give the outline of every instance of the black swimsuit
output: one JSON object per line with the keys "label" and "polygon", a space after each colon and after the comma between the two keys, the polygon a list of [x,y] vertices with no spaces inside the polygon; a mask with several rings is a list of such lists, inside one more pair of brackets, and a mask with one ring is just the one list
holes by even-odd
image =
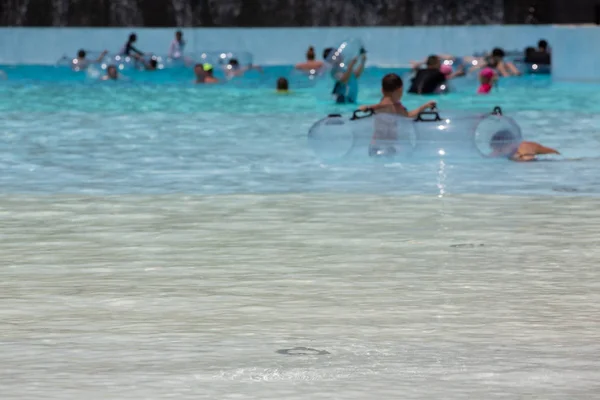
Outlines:
{"label": "black swimsuit", "polygon": [[123,53],[123,54],[128,55],[132,55],[129,53],[133,52],[137,53],[139,55],[143,55],[143,52],[140,51],[136,48],[135,48],[131,42],[127,42],[124,48]]}

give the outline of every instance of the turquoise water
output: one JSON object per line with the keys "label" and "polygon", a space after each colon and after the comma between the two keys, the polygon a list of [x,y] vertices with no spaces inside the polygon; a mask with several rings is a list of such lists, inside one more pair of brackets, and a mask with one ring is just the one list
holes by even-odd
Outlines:
{"label": "turquoise water", "polygon": [[[306,133],[314,122],[331,112],[340,112],[349,115],[356,106],[336,106],[328,97],[330,83],[325,79],[313,85],[304,77],[291,75],[292,94],[280,96],[273,91],[278,76],[290,76],[291,68],[273,67],[221,85],[206,87],[194,85],[191,71],[184,68],[151,72],[127,71],[128,82],[100,82],[84,73],[72,72],[65,68],[25,66],[4,68],[9,78],[1,83],[0,182],[4,192],[57,192],[106,194],[123,193],[248,193],[329,191],[391,193],[491,193],[514,194],[599,193],[596,175],[600,120],[596,113],[600,106],[591,99],[598,95],[594,87],[553,83],[548,76],[503,79],[496,94],[485,97],[474,95],[476,83],[472,78],[455,82],[456,93],[437,97],[441,110],[489,111],[498,104],[521,125],[525,138],[559,149],[566,158],[593,157],[585,160],[523,164],[486,160],[464,163],[441,159],[437,162],[398,162],[384,165],[366,161],[357,165],[323,164],[306,145]],[[368,70],[361,82],[360,103],[370,103],[378,101],[380,77],[393,70],[373,68]],[[418,106],[424,99],[406,94],[405,103],[409,108]]]}

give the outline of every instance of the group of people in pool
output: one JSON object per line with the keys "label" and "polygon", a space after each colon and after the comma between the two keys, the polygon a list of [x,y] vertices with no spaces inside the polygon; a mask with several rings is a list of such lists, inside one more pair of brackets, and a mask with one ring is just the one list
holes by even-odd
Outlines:
{"label": "group of people in pool", "polygon": [[[478,71],[480,85],[477,92],[481,94],[490,93],[499,77],[512,76],[521,74],[513,63],[505,60],[505,51],[496,47],[489,55],[480,58],[472,57],[463,58],[463,63],[454,70],[452,66],[457,59],[449,55],[431,55],[425,61],[412,63],[414,73],[408,92],[421,95],[437,93],[450,80]],[[434,99],[413,110],[408,110],[400,103],[404,92],[404,86],[402,78],[396,74],[388,74],[383,77],[381,86],[382,98],[379,103],[360,107],[362,111],[369,110],[379,114],[392,114],[408,117],[415,117],[425,110],[436,107]],[[364,71],[367,59],[367,52],[362,48],[360,54],[345,65],[339,59],[336,67],[332,66],[331,73],[334,83],[332,94],[337,103],[356,103],[358,92],[358,81]],[[532,161],[540,154],[560,154],[555,150],[533,142],[522,142],[516,146],[510,139],[512,134],[507,131],[501,131],[493,136],[490,143],[492,150],[491,156],[508,158],[515,161]],[[384,149],[380,143],[396,140],[397,130],[379,122],[380,126],[376,126],[369,152],[373,157],[382,154],[390,155],[390,148]],[[138,36],[133,32],[120,51],[120,55],[133,57],[143,65],[146,70],[155,70],[157,66],[156,59],[144,60],[144,53],[134,46]],[[546,40],[539,40],[537,49],[529,46],[525,51],[524,61],[534,63],[550,65],[551,58]],[[295,69],[310,74],[318,74],[326,65],[324,61],[317,60],[314,47],[310,46],[306,53],[306,61],[296,64]],[[212,84],[221,82],[214,74],[214,66],[209,63],[194,64],[195,84]],[[169,57],[182,59],[185,45],[182,32],[178,30],[169,48]],[[262,70],[256,66],[240,66],[238,60],[230,59],[226,67],[226,73],[230,76],[240,76],[252,69]],[[277,81],[276,88],[278,93],[288,93],[290,84],[285,77],[279,77]],[[119,74],[115,65],[108,65],[106,75],[101,79],[110,80],[118,80]],[[90,63],[84,50],[80,50],[77,59],[78,66],[82,68]],[[323,59],[327,60],[334,48],[326,48],[323,52]],[[105,50],[95,62],[101,61],[107,55]],[[442,63],[443,59],[453,63]]]}
{"label": "group of people in pool", "polygon": [[[416,94],[434,94],[445,90],[449,81],[477,71],[480,84],[477,94],[489,94],[500,77],[520,75],[520,72],[512,62],[505,60],[506,54],[502,48],[494,48],[491,53],[483,57],[463,57],[460,64],[455,56],[441,54],[429,56],[426,60],[412,63],[414,74],[408,92]],[[334,82],[332,93],[337,103],[355,103],[358,95],[358,82],[364,70],[366,62],[366,53],[364,49],[359,56],[351,60],[342,68],[333,68],[332,75]],[[148,71],[155,71],[159,66],[156,58],[144,58],[145,53],[136,47],[137,37],[136,33],[131,33],[119,52],[119,55],[132,57],[139,66]],[[537,63],[541,65],[550,65],[551,59],[547,41],[539,40],[537,48],[529,47],[525,50],[524,62]],[[311,45],[306,53],[306,61],[296,64],[295,69],[311,74],[318,74],[326,65],[324,61],[317,60],[315,49]],[[214,66],[209,63],[199,63],[194,65],[195,84],[208,84],[221,83],[214,73]],[[184,56],[185,42],[182,31],[177,31],[169,47],[168,56],[175,60],[183,60],[187,65],[192,62]],[[250,70],[257,70],[261,71],[260,67],[250,65],[242,67],[237,59],[231,58],[225,66],[224,71],[227,78],[239,76]],[[85,50],[80,50],[72,66],[78,70],[83,69],[92,63],[102,62],[107,53],[106,49],[96,60],[89,60]],[[107,80],[118,80],[120,75],[116,64],[107,65],[106,74],[100,79]],[[289,93],[289,82],[284,76],[277,79],[276,90],[280,93]],[[327,60],[334,48],[326,48],[323,52],[323,60]]]}
{"label": "group of people in pool", "polygon": [[[491,53],[483,57],[464,57],[459,60],[457,57],[442,54],[429,56],[425,61],[411,62],[414,74],[407,92],[417,94],[432,94],[439,93],[447,89],[448,81],[461,77],[477,71],[480,84],[477,91],[478,95],[491,93],[499,77],[516,76],[522,74],[513,62],[506,60],[506,52],[500,48],[494,48]],[[349,61],[348,65],[343,68],[333,67],[332,76],[335,82],[332,93],[337,103],[356,103],[358,91],[358,81],[364,69],[367,53],[363,51],[359,56]],[[551,65],[551,56],[547,41],[539,40],[537,48],[529,47],[525,50],[523,59],[524,63],[536,63],[542,65]],[[312,74],[316,73],[325,66],[324,62],[316,60],[314,48],[310,47],[306,54],[306,61],[296,65],[296,69]],[[328,48],[323,51],[323,58],[325,61],[333,49]]]}
{"label": "group of people in pool", "polygon": [[[409,111],[401,102],[404,92],[403,80],[396,74],[391,73],[383,77],[381,85],[382,98],[378,104],[359,106],[361,111],[371,111],[377,114],[390,114],[413,118],[417,116],[424,111],[436,107],[436,102],[432,99],[417,108]],[[515,143],[513,134],[506,130],[502,130],[493,135],[490,141],[491,152],[490,157],[503,157],[515,161],[535,161],[537,155],[550,154],[561,154],[556,150],[534,142],[523,141],[519,143]],[[395,153],[395,147],[388,144],[397,141],[398,132],[394,120],[375,118],[374,132],[369,149],[369,156],[389,156]]]}
{"label": "group of people in pool", "polygon": [[[136,33],[131,33],[125,43],[118,52],[118,56],[128,57],[132,57],[137,67],[147,71],[154,71],[158,69],[158,61],[156,57],[145,58],[146,54],[135,46],[137,39]],[[191,65],[193,61],[183,55],[186,43],[183,37],[182,31],[177,31],[174,38],[169,46],[168,57],[173,60],[181,60],[186,65]],[[214,66],[209,63],[198,63],[194,65],[195,83],[202,84],[211,84],[221,82],[214,76]],[[85,50],[81,49],[73,61],[73,68],[76,70],[82,70],[95,63],[99,63],[103,61],[108,52],[107,50],[103,51],[97,58],[93,59],[88,58]],[[227,77],[241,76],[247,71],[253,69],[261,71],[259,66],[241,66],[236,58],[230,58],[224,68]],[[100,78],[103,80],[118,80],[120,77],[119,68],[114,64],[109,64],[106,68],[106,74]]]}

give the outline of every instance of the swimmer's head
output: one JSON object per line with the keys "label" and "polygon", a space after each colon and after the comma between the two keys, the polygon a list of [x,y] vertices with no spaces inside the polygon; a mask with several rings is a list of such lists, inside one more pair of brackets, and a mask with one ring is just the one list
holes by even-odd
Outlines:
{"label": "swimmer's head", "polygon": [[86,51],[82,49],[80,49],[77,54],[78,58],[82,58],[82,59],[86,57]]}
{"label": "swimmer's head", "polygon": [[519,147],[515,140],[515,135],[511,132],[507,130],[501,130],[493,135],[490,141],[490,146],[496,155],[511,155]]}
{"label": "swimmer's head", "polygon": [[548,43],[547,41],[542,39],[538,43],[538,49],[542,52],[546,52],[548,48]]}
{"label": "swimmer's head", "polygon": [[536,49],[533,47],[527,47],[525,50],[525,55],[526,57],[530,57],[532,54],[536,52]]}
{"label": "swimmer's head", "polygon": [[233,58],[229,61],[228,65],[233,69],[238,69],[239,67],[239,61],[237,59]]}
{"label": "swimmer's head", "polygon": [[196,64],[194,67],[194,72],[197,78],[202,80],[205,74],[203,66],[203,64]]}
{"label": "swimmer's head", "polygon": [[182,31],[177,31],[175,35],[177,41],[181,41],[183,36],[183,35]]}
{"label": "swimmer's head", "polygon": [[118,77],[118,71],[115,65],[109,65],[107,68],[107,76],[111,79],[116,80]]}
{"label": "swimmer's head", "polygon": [[315,51],[313,46],[310,46],[307,51],[306,56],[307,60],[312,61],[314,61],[316,56],[315,55]]}
{"label": "swimmer's head", "polygon": [[492,52],[492,57],[498,61],[502,61],[505,56],[505,53],[503,49],[499,48],[494,48]]}
{"label": "swimmer's head", "polygon": [[289,89],[289,84],[287,79],[283,77],[279,77],[277,81],[277,85],[276,87],[278,92],[287,92]]}
{"label": "swimmer's head", "polygon": [[155,69],[157,68],[158,64],[157,60],[154,58],[152,58],[149,62],[150,68],[154,70]]}
{"label": "swimmer's head", "polygon": [[205,74],[209,76],[212,76],[214,71],[212,64],[206,63],[202,65],[202,68]]}
{"label": "swimmer's head", "polygon": [[436,55],[430,55],[427,59],[426,64],[428,68],[433,69],[439,69],[441,65],[441,61],[439,57]]}
{"label": "swimmer's head", "polygon": [[400,76],[393,73],[391,73],[384,76],[382,80],[382,94],[387,97],[391,97],[394,101],[398,101],[402,98],[403,92],[403,82]]}
{"label": "swimmer's head", "polygon": [[323,59],[326,60],[331,53],[332,52],[335,50],[332,48],[326,48],[325,50],[324,48],[323,55]]}
{"label": "swimmer's head", "polygon": [[130,34],[129,39],[129,43],[133,43],[136,42],[137,38],[137,35],[135,33],[131,33],[133,34]]}

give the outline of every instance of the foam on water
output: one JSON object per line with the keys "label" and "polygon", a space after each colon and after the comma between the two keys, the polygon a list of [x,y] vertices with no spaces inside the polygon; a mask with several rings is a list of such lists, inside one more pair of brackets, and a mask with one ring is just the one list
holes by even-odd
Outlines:
{"label": "foam on water", "polygon": [[[592,398],[598,390],[600,285],[596,269],[598,200],[591,198],[517,198],[505,196],[395,197],[394,196],[299,195],[257,196],[139,196],[93,197],[53,196],[38,197],[2,196],[0,206],[3,225],[0,247],[0,336],[2,340],[0,388],[3,399],[84,397],[92,399],[187,398],[359,398],[402,394],[403,398],[513,398],[529,394],[549,399]],[[289,356],[276,351],[296,347],[308,347],[329,352],[325,355]]]}

